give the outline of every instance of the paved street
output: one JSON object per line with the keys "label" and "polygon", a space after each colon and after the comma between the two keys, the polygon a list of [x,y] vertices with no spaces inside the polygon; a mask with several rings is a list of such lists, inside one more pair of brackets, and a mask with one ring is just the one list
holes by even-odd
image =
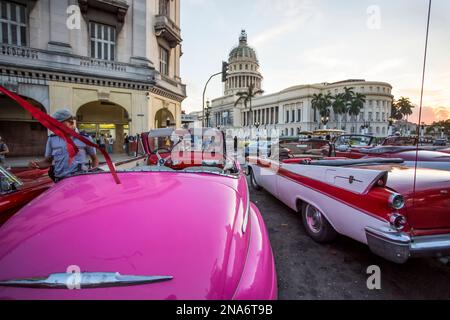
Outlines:
{"label": "paved street", "polygon": [[[278,277],[279,299],[450,299],[450,267],[435,259],[414,259],[403,265],[398,265],[384,260],[372,254],[368,247],[353,240],[340,236],[334,244],[322,245],[316,243],[308,237],[301,223],[300,216],[265,191],[259,191],[251,190],[251,199],[259,208],[266,223],[275,257]],[[367,277],[366,268],[371,265],[378,265],[381,269],[381,290],[368,290],[366,285]]]}

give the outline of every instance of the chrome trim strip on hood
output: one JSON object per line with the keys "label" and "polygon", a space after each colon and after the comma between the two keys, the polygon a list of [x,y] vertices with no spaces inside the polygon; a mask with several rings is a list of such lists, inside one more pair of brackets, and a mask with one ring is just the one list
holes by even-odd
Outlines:
{"label": "chrome trim strip on hood", "polygon": [[148,276],[126,275],[122,275],[119,273],[93,272],[83,272],[79,273],[59,273],[51,274],[47,277],[37,278],[28,278],[9,280],[0,281],[0,286],[13,287],[33,288],[40,289],[73,289],[96,288],[140,285],[173,280],[173,276]]}
{"label": "chrome trim strip on hood", "polygon": [[250,212],[250,193],[248,183],[246,178],[244,178],[245,184],[246,184],[247,198],[246,205],[244,213],[243,221],[242,226],[242,233],[245,233],[247,228],[248,221]]}

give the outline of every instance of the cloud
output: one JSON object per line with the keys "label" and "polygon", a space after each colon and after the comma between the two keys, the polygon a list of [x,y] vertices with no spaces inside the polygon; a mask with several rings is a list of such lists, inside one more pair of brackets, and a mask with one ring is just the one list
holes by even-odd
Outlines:
{"label": "cloud", "polygon": [[252,46],[259,47],[260,47],[269,42],[275,39],[279,36],[288,32],[290,32],[296,30],[301,22],[302,21],[294,20],[293,20],[285,22],[277,27],[268,29],[263,32],[256,35],[252,41]]}
{"label": "cloud", "polygon": [[392,72],[394,69],[402,67],[406,64],[406,62],[404,58],[390,58],[392,59],[387,59],[380,62],[376,64],[367,71],[367,75],[371,77],[377,77],[382,76],[387,72]]}
{"label": "cloud", "polygon": [[261,0],[256,1],[253,16],[258,17],[270,17],[270,19],[275,19],[276,26],[271,26],[253,37],[252,45],[260,47],[288,33],[299,30],[299,27],[303,24],[312,19],[320,17],[321,13],[317,5],[317,3],[310,0]]}
{"label": "cloud", "polygon": [[318,1],[306,0],[259,0],[255,1],[254,14],[258,16],[275,16],[287,18],[291,18],[295,17],[302,16],[306,13],[310,13],[317,10],[318,6]]}
{"label": "cloud", "polygon": [[185,1],[187,5],[200,6],[204,5],[208,2],[209,2],[211,1],[203,0],[183,0],[184,3]]}
{"label": "cloud", "polygon": [[[427,107],[422,107],[421,122],[425,122],[426,124],[430,124],[435,121],[439,121],[446,120],[450,119],[450,106],[446,107],[445,106],[431,107]],[[413,109],[413,113],[410,118],[409,121],[417,123],[419,120],[419,111],[420,111],[418,107],[417,107]]]}

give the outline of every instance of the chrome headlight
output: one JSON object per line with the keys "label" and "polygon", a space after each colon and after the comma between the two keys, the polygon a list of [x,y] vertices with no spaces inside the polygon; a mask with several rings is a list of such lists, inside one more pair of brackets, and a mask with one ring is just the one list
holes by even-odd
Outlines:
{"label": "chrome headlight", "polygon": [[401,230],[406,226],[407,222],[406,218],[402,215],[397,213],[395,213],[391,215],[390,220],[390,224],[396,229],[400,231]]}
{"label": "chrome headlight", "polygon": [[405,200],[403,196],[399,194],[392,194],[389,198],[389,205],[394,209],[398,210],[403,208],[405,204]]}

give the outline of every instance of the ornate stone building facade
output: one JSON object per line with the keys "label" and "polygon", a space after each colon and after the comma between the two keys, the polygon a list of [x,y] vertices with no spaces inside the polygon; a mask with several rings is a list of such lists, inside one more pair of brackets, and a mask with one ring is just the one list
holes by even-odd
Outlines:
{"label": "ornate stone building facade", "polygon": [[[229,61],[231,68],[224,90],[224,96],[212,100],[211,109],[211,125],[223,128],[236,128],[256,126],[261,130],[270,129],[277,129],[281,135],[293,136],[303,131],[310,131],[323,128],[320,117],[313,109],[311,103],[314,94],[325,94],[329,93],[333,95],[344,92],[344,87],[353,88],[354,92],[366,94],[366,103],[358,116],[336,115],[331,111],[327,128],[344,130],[349,133],[368,133],[378,136],[388,136],[389,119],[393,100],[391,85],[385,82],[367,81],[360,79],[354,79],[330,83],[324,83],[294,86],[273,94],[258,95],[252,99],[251,112],[249,104],[246,109],[243,103],[235,105],[238,98],[237,92],[246,91],[249,84],[254,83],[257,88],[261,88],[262,77],[259,71],[259,64],[255,50],[247,46],[247,37],[244,32],[240,38],[239,46],[231,51]],[[237,56],[236,52],[248,52],[246,58],[239,56],[242,61],[235,62]],[[241,81],[236,84],[236,77],[240,77]],[[245,63],[254,68],[245,68]],[[244,66],[241,70],[240,65]]]}
{"label": "ornate stone building facade", "polygon": [[[114,147],[117,153],[121,150],[123,133],[134,134],[156,127],[181,126],[181,104],[187,93],[180,77],[181,38],[180,21],[180,0],[16,0],[12,1],[0,0],[0,22],[2,28],[0,38],[0,84],[16,92],[49,114],[62,107],[69,108],[77,117],[79,128],[91,134],[112,134],[118,142]],[[42,154],[47,134],[46,130],[15,105],[0,96],[0,133],[8,143],[13,155],[37,155]]]}
{"label": "ornate stone building facade", "polygon": [[239,38],[239,45],[231,50],[228,61],[229,65],[227,81],[225,82],[224,95],[232,95],[247,89],[249,85],[253,83],[256,89],[261,89],[261,85],[263,77],[259,71],[259,64],[255,50],[248,46],[247,41],[247,35],[244,29]]}

